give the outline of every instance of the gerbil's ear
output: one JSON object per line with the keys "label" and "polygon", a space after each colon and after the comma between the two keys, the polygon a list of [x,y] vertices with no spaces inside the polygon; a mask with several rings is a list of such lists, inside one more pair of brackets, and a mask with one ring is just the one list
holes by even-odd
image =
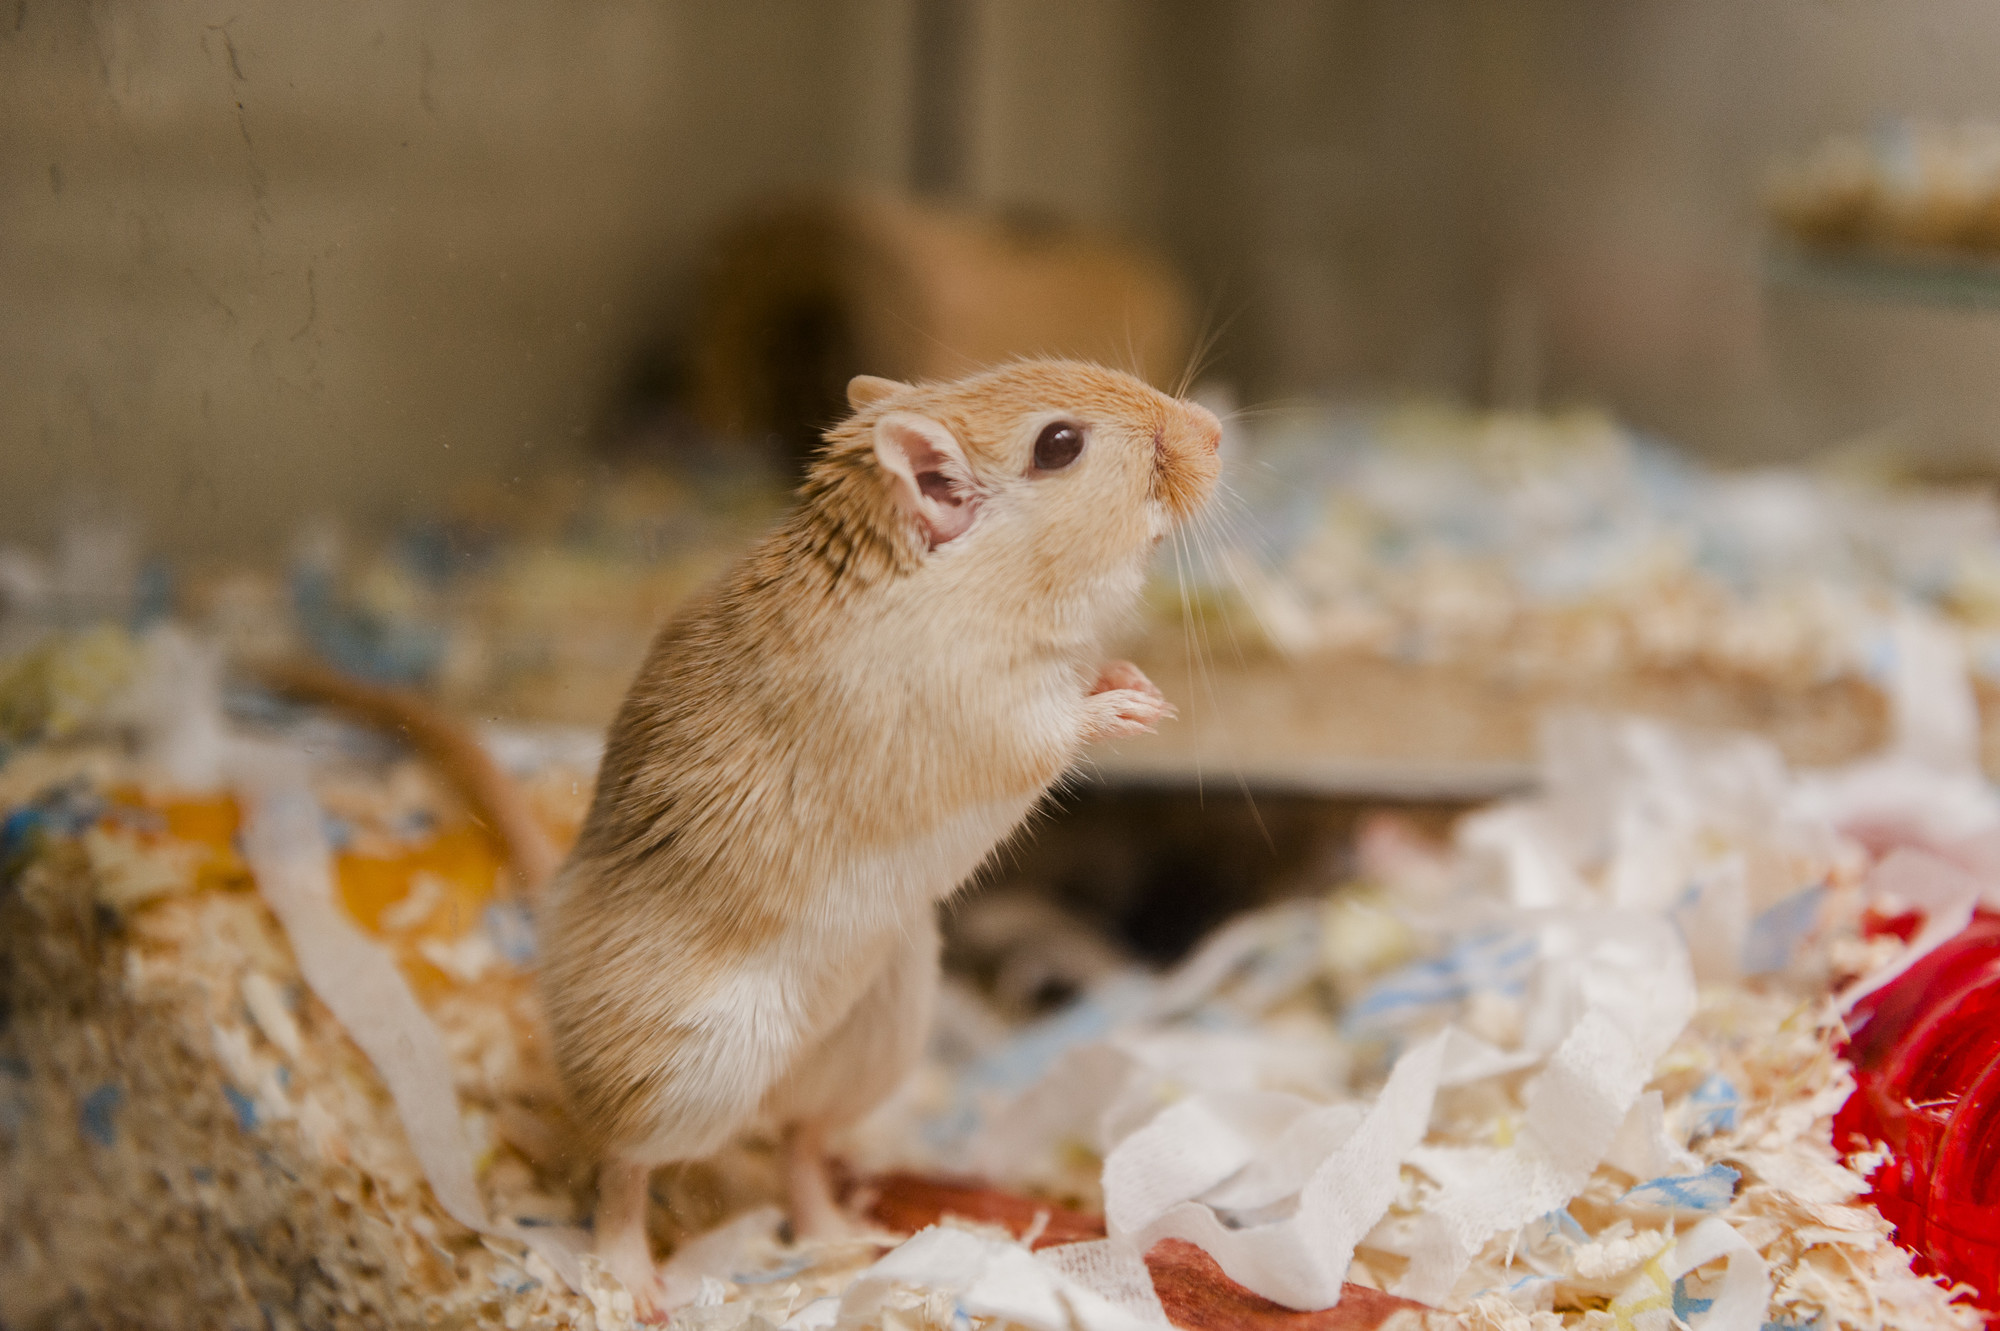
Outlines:
{"label": "gerbil's ear", "polygon": [[945,426],[928,417],[908,412],[892,412],[882,416],[873,429],[875,457],[891,479],[900,506],[920,525],[932,549],[961,536],[974,519],[980,500],[960,442]]}
{"label": "gerbil's ear", "polygon": [[879,400],[907,389],[908,385],[893,380],[864,374],[852,377],[846,386],[846,396],[850,409],[857,411]]}

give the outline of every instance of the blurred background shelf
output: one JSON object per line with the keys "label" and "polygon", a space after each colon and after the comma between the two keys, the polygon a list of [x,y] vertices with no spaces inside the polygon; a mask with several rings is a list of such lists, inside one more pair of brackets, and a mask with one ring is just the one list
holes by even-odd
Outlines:
{"label": "blurred background shelf", "polygon": [[1080,772],[1080,785],[1110,792],[1212,795],[1219,799],[1302,796],[1324,799],[1467,805],[1528,793],[1536,783],[1535,765],[1528,761],[1407,761],[1329,757],[1322,759],[1251,758],[1238,763],[1222,759],[1198,763],[1179,753],[1154,754],[1137,745],[1101,758]]}
{"label": "blurred background shelf", "polygon": [[2000,262],[1940,255],[1860,251],[1842,252],[1818,251],[1787,243],[1772,243],[1764,254],[1764,278],[1774,288],[1833,297],[1974,311],[2000,310]]}

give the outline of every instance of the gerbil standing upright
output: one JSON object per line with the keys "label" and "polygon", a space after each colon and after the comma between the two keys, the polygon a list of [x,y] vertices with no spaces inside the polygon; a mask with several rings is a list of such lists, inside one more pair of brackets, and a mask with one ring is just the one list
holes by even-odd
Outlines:
{"label": "gerbil standing upright", "polygon": [[598,1250],[645,1306],[659,1299],[645,1228],[648,1174],[658,1165],[710,1155],[754,1122],[782,1130],[792,1217],[800,1233],[824,1233],[842,1224],[825,1172],[822,1144],[893,1090],[921,1050],[938,970],[935,912],[1093,740],[1144,733],[1172,709],[1136,666],[1103,658],[1105,639],[1133,614],[1154,544],[1204,503],[1219,473],[1217,419],[1119,372],[1080,362],[1023,361],[951,383],[909,385],[863,376],[848,386],[852,415],[830,431],[790,514],[728,576],[686,606],[660,634],[612,728],[590,815],[545,904],[542,983],[562,1076],[599,1167]]}

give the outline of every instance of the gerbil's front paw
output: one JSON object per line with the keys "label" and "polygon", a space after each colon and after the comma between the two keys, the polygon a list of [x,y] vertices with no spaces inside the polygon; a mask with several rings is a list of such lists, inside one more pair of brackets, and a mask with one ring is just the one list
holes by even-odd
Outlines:
{"label": "gerbil's front paw", "polygon": [[1152,732],[1159,721],[1173,717],[1176,711],[1155,684],[1133,663],[1120,660],[1105,664],[1085,702],[1087,710],[1083,736],[1086,742],[1129,737]]}

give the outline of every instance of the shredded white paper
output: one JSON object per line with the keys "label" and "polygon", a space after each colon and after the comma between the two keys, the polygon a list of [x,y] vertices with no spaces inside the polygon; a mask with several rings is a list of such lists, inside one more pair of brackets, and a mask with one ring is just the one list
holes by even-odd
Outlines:
{"label": "shredded white paper", "polygon": [[[1135,1276],[1123,1262],[1039,1258],[1018,1243],[954,1228],[932,1227],[912,1237],[867,1270],[850,1286],[831,1315],[786,1324],[800,1331],[835,1325],[866,1325],[875,1322],[896,1294],[909,1287],[952,1295],[958,1308],[971,1317],[991,1318],[1035,1331],[1139,1331],[1167,1326],[1164,1312],[1135,1311],[1131,1305],[1139,1300],[1130,1291]],[[1125,1294],[1121,1300],[1098,1293],[1074,1277],[1092,1277]]]}
{"label": "shredded white paper", "polygon": [[391,1093],[410,1143],[439,1203],[455,1220],[479,1233],[524,1243],[575,1291],[584,1290],[579,1257],[588,1245],[580,1230],[555,1226],[527,1229],[491,1217],[479,1192],[443,1040],[389,954],[357,929],[335,902],[331,858],[304,756],[279,743],[236,739],[227,750],[226,764],[245,813],[243,848],[260,892],[284,927],[306,981],[369,1058]]}

